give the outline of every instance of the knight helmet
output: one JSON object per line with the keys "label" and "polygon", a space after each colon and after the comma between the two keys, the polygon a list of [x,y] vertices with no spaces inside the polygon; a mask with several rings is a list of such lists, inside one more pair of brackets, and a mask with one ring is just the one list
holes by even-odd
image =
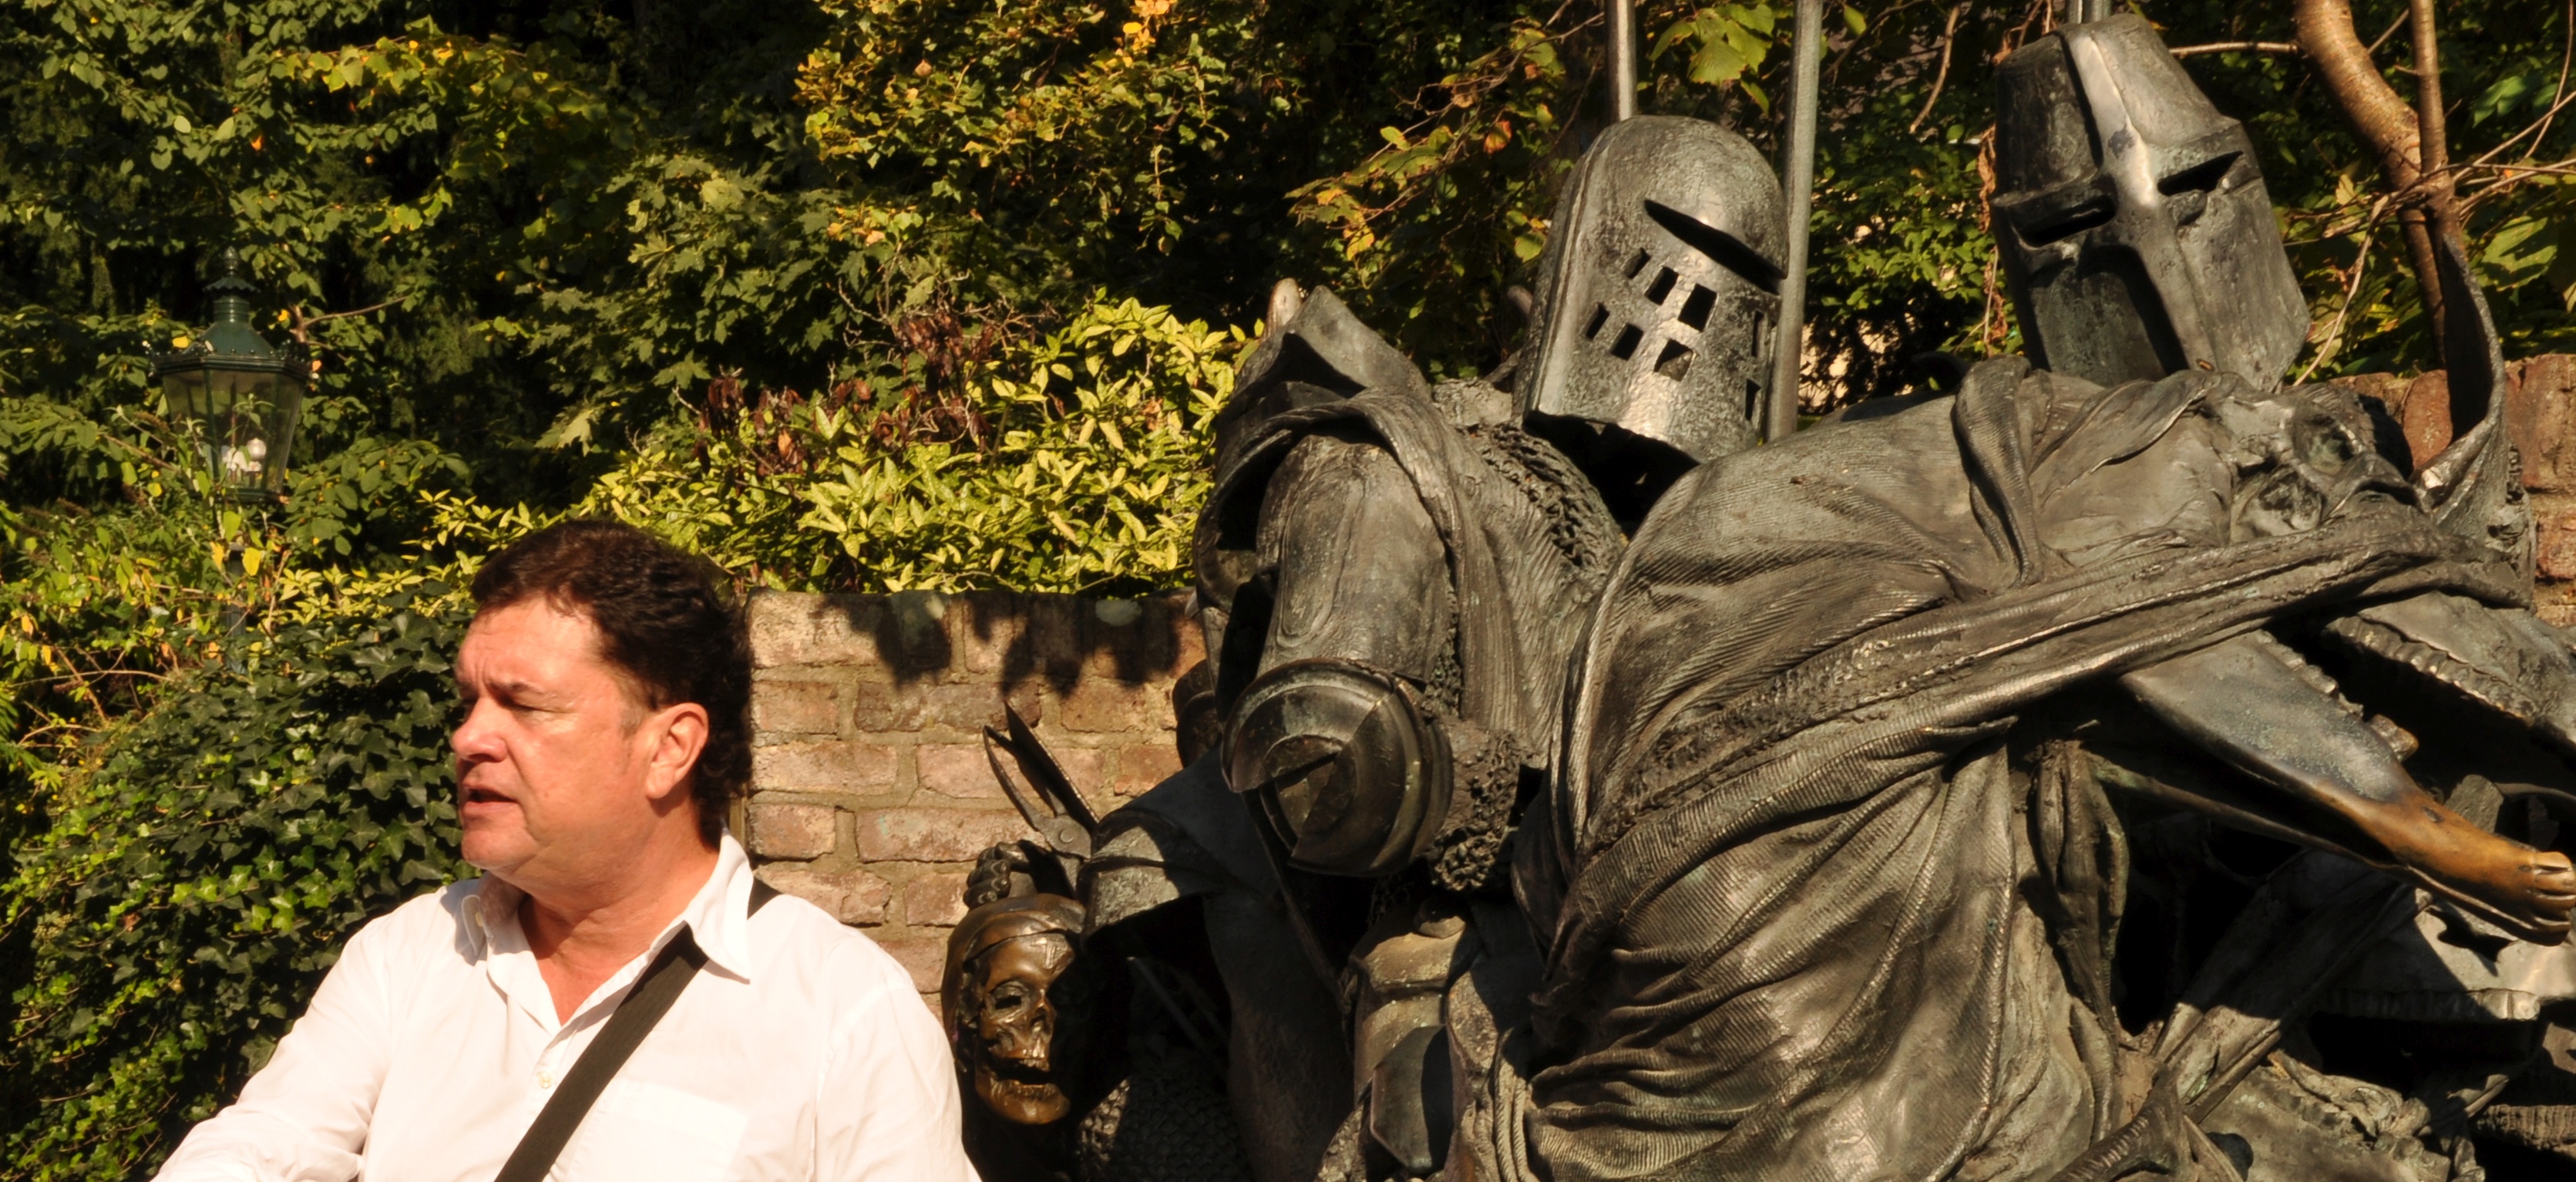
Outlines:
{"label": "knight helmet", "polygon": [[1524,412],[1608,424],[1663,443],[1699,462],[1750,447],[1770,379],[1785,233],[1782,193],[1772,169],[1743,137],[1702,120],[1644,115],[1610,125],[1579,160],[1558,201],[1540,271],[1531,342],[1517,385]]}
{"label": "knight helmet", "polygon": [[2262,388],[2278,384],[2306,337],[2310,320],[2249,140],[2241,124],[2217,111],[2143,18],[2130,14],[2070,25],[2017,51],[1999,68],[1995,157],[1994,232],[2029,354],[2042,366],[2108,386],[2194,368],[2230,372]]}

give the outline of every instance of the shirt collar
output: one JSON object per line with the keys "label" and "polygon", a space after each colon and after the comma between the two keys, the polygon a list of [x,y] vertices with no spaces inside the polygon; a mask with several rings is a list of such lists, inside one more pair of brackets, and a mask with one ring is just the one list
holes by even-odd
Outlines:
{"label": "shirt collar", "polygon": [[716,867],[680,917],[713,965],[742,980],[750,980],[749,921],[750,898],[755,879],[746,853],[730,833],[721,836]]}
{"label": "shirt collar", "polygon": [[[750,980],[749,915],[754,876],[746,852],[729,832],[721,836],[717,861],[709,877],[674,921],[654,941],[646,955],[657,954],[684,924],[711,965],[741,980]],[[465,909],[482,957],[496,954],[495,940],[504,925],[516,935],[518,908],[525,894],[496,876],[483,875],[474,905]]]}

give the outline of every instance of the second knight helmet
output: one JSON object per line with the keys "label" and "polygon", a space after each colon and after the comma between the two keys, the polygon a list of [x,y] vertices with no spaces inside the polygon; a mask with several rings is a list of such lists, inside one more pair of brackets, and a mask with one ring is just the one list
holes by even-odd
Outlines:
{"label": "second knight helmet", "polygon": [[1540,268],[1535,324],[1517,387],[1527,412],[1608,424],[1660,441],[1699,461],[1750,447],[1770,371],[1785,228],[1781,190],[1771,169],[1752,146],[1735,133],[1692,118],[1644,116],[1612,124],[1580,159],[1559,200]]}
{"label": "second knight helmet", "polygon": [[2309,332],[2309,314],[2283,247],[2267,191],[2242,125],[2217,111],[2143,19],[2128,14],[2067,27],[2016,52],[1999,69],[1994,233],[2029,351],[2041,365],[2107,386],[2196,367],[2231,372],[2261,387],[2278,383]]}

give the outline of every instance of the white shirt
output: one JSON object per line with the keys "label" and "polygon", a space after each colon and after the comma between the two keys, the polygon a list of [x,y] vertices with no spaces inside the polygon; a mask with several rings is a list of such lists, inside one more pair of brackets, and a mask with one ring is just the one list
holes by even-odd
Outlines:
{"label": "white shirt", "polygon": [[194,1128],[157,1177],[168,1182],[488,1182],[652,957],[686,926],[708,961],[597,1100],[549,1174],[553,1182],[858,1182],[974,1182],[960,1142],[958,1094],[947,1045],[905,971],[873,942],[802,900],[782,895],[749,915],[753,874],[738,843],[726,836],[709,881],[645,953],[621,968],[562,1022],[517,919],[520,892],[487,876],[414,900],[356,933],[301,1018],[232,1106]]}

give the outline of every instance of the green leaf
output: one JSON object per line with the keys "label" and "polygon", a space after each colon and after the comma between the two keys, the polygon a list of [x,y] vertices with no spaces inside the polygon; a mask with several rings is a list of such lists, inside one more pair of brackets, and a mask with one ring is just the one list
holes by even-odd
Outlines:
{"label": "green leaf", "polygon": [[2485,123],[2490,118],[2510,113],[2519,108],[2541,102],[2551,84],[2551,77],[2536,68],[2502,76],[2470,103],[2471,122],[2473,126]]}

